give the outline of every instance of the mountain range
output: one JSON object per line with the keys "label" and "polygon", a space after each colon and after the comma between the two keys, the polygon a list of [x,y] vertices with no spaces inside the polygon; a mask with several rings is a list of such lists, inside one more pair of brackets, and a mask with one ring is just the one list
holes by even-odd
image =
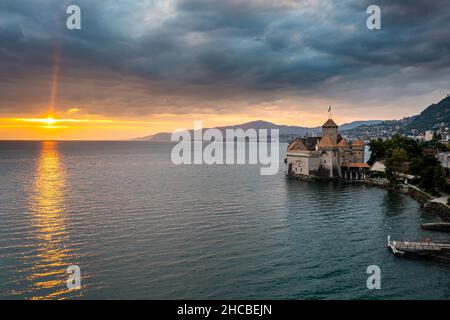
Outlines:
{"label": "mountain range", "polygon": [[[448,125],[450,122],[450,96],[448,96],[436,104],[433,104],[426,108],[420,114],[399,120],[378,120],[356,121],[340,125],[339,130],[344,133],[358,134],[358,131],[364,132],[371,131],[385,131],[390,128],[396,128],[397,131],[404,132],[414,130],[422,131],[427,130],[431,130],[437,126]],[[258,120],[238,125],[217,127],[224,134],[226,129],[241,129],[246,130],[252,128],[257,130],[262,129],[279,129],[280,141],[287,140],[295,136],[318,135],[321,133],[321,127],[309,127],[295,126],[279,125],[266,121]],[[171,136],[171,132],[162,132],[156,134],[143,137],[134,140],[143,141],[153,141],[166,142],[170,141]],[[193,130],[190,130],[192,136]]]}
{"label": "mountain range", "polygon": [[[297,126],[279,125],[266,121],[259,120],[255,121],[249,122],[243,124],[237,125],[217,127],[224,135],[226,129],[241,129],[246,130],[251,128],[256,130],[265,129],[269,130],[272,129],[278,129],[279,131],[280,137],[296,136],[315,135],[320,134],[321,130],[321,127],[307,127]],[[134,140],[141,141],[148,141],[165,142],[170,141],[171,136],[171,132],[163,132],[151,135],[136,139]],[[357,121],[349,123],[346,123],[340,126],[340,130],[343,131],[350,130],[362,125],[368,125],[375,124],[383,122],[382,120],[370,120],[368,121]],[[191,136],[192,136],[194,130],[190,130]],[[202,130],[206,130],[209,128],[205,128]]]}

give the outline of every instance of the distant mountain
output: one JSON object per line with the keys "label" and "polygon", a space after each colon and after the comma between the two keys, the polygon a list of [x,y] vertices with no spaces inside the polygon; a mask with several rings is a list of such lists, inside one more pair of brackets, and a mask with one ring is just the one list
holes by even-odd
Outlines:
{"label": "distant mountain", "polygon": [[415,129],[420,131],[429,130],[436,126],[440,126],[443,122],[447,126],[450,122],[450,96],[448,96],[437,104],[433,104],[428,107],[418,115],[413,117],[411,121],[408,125],[408,129]]}
{"label": "distant mountain", "polygon": [[[310,135],[319,135],[321,132],[321,127],[310,127],[312,128],[297,126],[278,125],[267,121],[258,120],[238,125],[220,127],[216,127],[225,135],[225,129],[241,129],[246,130],[252,128],[256,130],[265,129],[269,130],[272,129],[278,129],[282,141],[288,140],[290,137]],[[171,132],[163,132],[136,139],[134,140],[142,141],[168,142],[171,138]],[[359,121],[343,124],[340,128],[341,131],[350,130],[362,125],[369,125],[383,122],[381,120],[371,120],[367,121]],[[193,130],[190,130],[191,136],[193,136]],[[202,129],[206,130],[207,128]]]}
{"label": "distant mountain", "polygon": [[311,133],[317,130],[317,128],[310,128],[297,126],[277,125],[273,123],[265,121],[259,120],[258,121],[254,121],[246,123],[240,125],[236,125],[223,127],[219,127],[217,128],[224,132],[227,129],[241,129],[245,130],[253,128],[257,130],[264,129],[270,130],[271,129],[278,129],[281,136],[282,135],[304,135],[307,133]]}
{"label": "distant mountain", "polygon": [[138,141],[150,141],[161,142],[165,142],[170,141],[171,137],[171,133],[165,132],[155,134],[135,139],[133,140]]}
{"label": "distant mountain", "polygon": [[[339,129],[346,137],[353,138],[359,137],[364,139],[369,140],[375,137],[389,137],[396,133],[409,134],[415,130],[420,131],[430,130],[434,128],[450,125],[450,95],[438,103],[431,105],[418,115],[404,118],[400,120],[378,120],[358,121],[342,124]],[[279,125],[265,121],[259,120],[238,125],[219,127],[218,128],[225,135],[225,129],[241,129],[246,130],[252,128],[257,130],[262,129],[279,129],[280,137],[280,141],[287,141],[296,136],[317,135],[321,135],[321,127],[309,127]],[[167,132],[163,132],[152,135],[136,139],[134,140],[143,141],[157,141],[166,142],[170,141],[171,133]],[[194,133],[191,129],[191,135]]]}
{"label": "distant mountain", "polygon": [[[258,130],[263,129],[271,130],[269,129],[279,129],[280,136],[285,135],[295,135],[302,136],[306,134],[306,133],[311,134],[319,128],[310,128],[293,126],[279,125],[266,121],[258,120],[238,125],[226,126],[221,127],[217,127],[222,133],[225,136],[226,129],[241,129],[245,130],[252,129]],[[136,139],[136,140],[141,141],[147,141],[166,142],[171,140],[171,132],[163,132],[152,135]],[[190,130],[191,136],[193,136],[193,130]],[[203,128],[203,130],[207,130],[209,128]],[[270,133],[270,131],[267,132]]]}
{"label": "distant mountain", "polygon": [[339,126],[339,130],[341,131],[345,131],[354,129],[360,126],[370,125],[374,125],[379,124],[383,122],[383,120],[369,120],[365,121],[355,121],[350,123],[346,123],[342,125]]}

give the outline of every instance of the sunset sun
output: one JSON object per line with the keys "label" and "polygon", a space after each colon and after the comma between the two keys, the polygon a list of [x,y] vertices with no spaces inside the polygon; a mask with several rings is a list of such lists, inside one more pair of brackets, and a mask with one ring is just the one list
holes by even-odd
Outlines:
{"label": "sunset sun", "polygon": [[47,118],[43,121],[48,125],[53,125],[56,121],[54,118],[50,117]]}

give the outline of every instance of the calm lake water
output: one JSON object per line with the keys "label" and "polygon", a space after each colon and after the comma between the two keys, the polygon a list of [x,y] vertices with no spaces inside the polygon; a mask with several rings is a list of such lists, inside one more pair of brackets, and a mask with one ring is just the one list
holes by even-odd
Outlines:
{"label": "calm lake water", "polygon": [[[175,166],[170,161],[171,145],[145,142],[0,142],[0,298],[15,299],[29,298],[162,299],[448,299],[450,295],[450,267],[433,262],[394,257],[385,247],[388,234],[397,239],[449,239],[446,234],[423,232],[419,224],[436,219],[422,210],[415,201],[406,196],[363,185],[344,185],[328,183],[306,183],[288,179],[283,175],[284,163],[280,163],[280,173],[274,176],[261,176],[257,165]],[[82,277],[82,290],[69,292],[66,287],[66,268],[70,265],[80,265]],[[382,273],[382,289],[371,291],[366,288],[367,267],[374,264],[380,266]]]}

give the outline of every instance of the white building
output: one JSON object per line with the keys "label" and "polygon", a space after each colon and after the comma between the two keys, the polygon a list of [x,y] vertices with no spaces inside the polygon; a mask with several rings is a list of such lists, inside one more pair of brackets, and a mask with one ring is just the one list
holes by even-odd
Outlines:
{"label": "white building", "polygon": [[427,141],[431,141],[433,138],[433,132],[430,130],[429,130],[425,131],[425,133],[424,140]]}
{"label": "white building", "polygon": [[385,164],[383,162],[379,161],[375,161],[371,167],[370,170],[372,172],[377,172],[384,173],[386,169]]}
{"label": "white building", "polygon": [[438,158],[443,168],[448,169],[450,169],[450,152],[442,152],[438,154]]}

